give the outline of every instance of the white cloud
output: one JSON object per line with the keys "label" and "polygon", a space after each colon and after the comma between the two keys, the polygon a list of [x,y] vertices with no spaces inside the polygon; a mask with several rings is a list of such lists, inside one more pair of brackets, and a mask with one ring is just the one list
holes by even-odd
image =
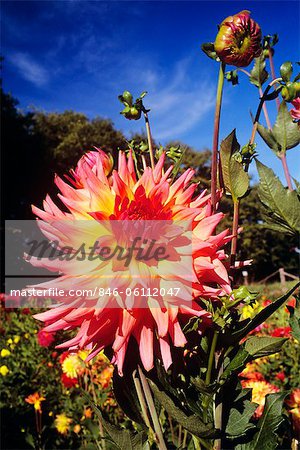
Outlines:
{"label": "white cloud", "polygon": [[[201,119],[204,115],[211,111],[214,107],[215,102],[214,95],[214,88],[209,81],[202,78],[201,82],[190,77],[189,74],[195,73],[195,68],[193,68],[193,58],[185,58],[177,63],[176,67],[171,71],[171,75],[153,72],[152,77],[153,82],[149,94],[149,102],[153,116],[152,127],[156,138],[164,140],[181,136],[192,129]],[[144,75],[140,74],[141,78]]]}
{"label": "white cloud", "polygon": [[14,53],[9,58],[10,62],[16,67],[22,77],[27,80],[31,82],[37,86],[40,87],[47,84],[49,80],[49,75],[48,71],[39,64],[32,59],[28,54],[22,53]]}

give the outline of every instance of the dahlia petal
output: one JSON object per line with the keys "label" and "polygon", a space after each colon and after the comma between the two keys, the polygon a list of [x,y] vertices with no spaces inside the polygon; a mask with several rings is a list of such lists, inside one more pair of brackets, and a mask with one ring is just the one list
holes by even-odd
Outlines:
{"label": "dahlia petal", "polygon": [[162,338],[162,336],[159,340],[160,348],[163,364],[165,368],[167,371],[172,363],[172,358],[170,348],[169,339],[166,337]]}

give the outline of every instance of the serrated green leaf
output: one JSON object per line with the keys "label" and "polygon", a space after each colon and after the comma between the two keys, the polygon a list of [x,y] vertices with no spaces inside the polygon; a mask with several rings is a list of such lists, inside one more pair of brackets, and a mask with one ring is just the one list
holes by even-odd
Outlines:
{"label": "serrated green leaf", "polygon": [[250,421],[258,405],[248,400],[243,401],[243,406],[242,410],[234,405],[231,409],[229,414],[229,418],[227,423],[225,433],[231,437],[239,437],[246,434],[245,433],[256,426],[252,423]]}
{"label": "serrated green leaf", "polygon": [[280,150],[277,142],[271,130],[269,130],[259,123],[258,122],[257,129],[258,133],[271,150],[275,152],[276,155]]}
{"label": "serrated green leaf", "polygon": [[110,437],[117,448],[121,450],[140,450],[143,444],[147,439],[147,434],[143,431],[136,433],[131,432],[128,430],[122,429],[117,427],[104,418],[100,410],[96,405],[86,393],[85,391],[81,390],[82,394],[90,405],[101,422],[106,432]]}
{"label": "serrated green leaf", "polygon": [[278,428],[284,419],[282,415],[282,405],[287,393],[276,393],[272,394],[267,394],[263,414],[258,423],[258,427],[259,429],[251,441],[245,444],[241,444],[235,447],[236,450],[272,450],[276,449],[277,445],[277,441],[278,435],[275,434]]}
{"label": "serrated green leaf", "polygon": [[300,130],[298,124],[294,122],[287,107],[285,102],[283,101],[280,106],[275,123],[272,130],[268,130],[260,124],[258,124],[258,132],[267,145],[278,155],[283,152],[289,149],[293,148],[300,143]]}
{"label": "serrated green leaf", "polygon": [[177,406],[175,404],[171,397],[164,392],[159,389],[153,381],[149,380],[150,386],[155,398],[164,408],[168,412],[170,416],[180,424],[188,431],[194,435],[200,437],[209,438],[215,437],[216,433],[213,427],[213,424],[204,424],[198,415],[194,414],[187,416],[184,411]]}
{"label": "serrated green leaf", "polygon": [[279,352],[281,349],[282,345],[286,342],[287,338],[268,337],[262,336],[264,337],[252,336],[245,341],[244,345],[245,349],[254,359],[258,358]]}
{"label": "serrated green leaf", "polygon": [[283,186],[279,179],[270,168],[267,167],[257,160],[256,161],[257,168],[260,178],[260,182],[258,188],[258,194],[261,201],[266,210],[266,218],[268,222],[276,226],[277,229],[292,235],[300,233],[300,203],[296,191],[290,191]]}
{"label": "serrated green leaf", "polygon": [[281,151],[285,151],[294,147],[300,143],[300,130],[298,124],[294,122],[289,111],[285,102],[283,101],[280,106],[276,120],[273,129],[273,134],[277,142],[280,146]]}
{"label": "serrated green leaf", "polygon": [[249,187],[249,179],[248,175],[244,170],[242,163],[239,162],[232,156],[240,150],[240,146],[236,138],[235,129],[222,141],[220,148],[220,156],[222,169],[222,173],[224,185],[227,193],[231,194],[234,201],[236,201],[240,198],[244,196],[247,191]]}
{"label": "serrated green leaf", "polygon": [[266,66],[265,57],[264,59],[263,53],[257,58],[255,58],[255,63],[253,68],[250,73],[250,82],[254,85],[259,88],[263,85],[266,80],[268,79],[269,75],[265,68]]}
{"label": "serrated green leaf", "polygon": [[221,380],[225,380],[229,377],[234,373],[242,370],[248,361],[249,359],[249,355],[248,351],[246,351],[244,347],[241,347],[233,358],[225,368],[225,369],[221,377]]}

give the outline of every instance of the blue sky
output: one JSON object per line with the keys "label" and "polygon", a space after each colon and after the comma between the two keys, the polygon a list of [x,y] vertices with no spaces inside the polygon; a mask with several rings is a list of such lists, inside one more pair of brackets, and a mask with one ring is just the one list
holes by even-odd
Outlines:
{"label": "blue sky", "polygon": [[[144,103],[151,108],[150,118],[155,139],[163,144],[172,139],[179,139],[199,149],[211,148],[215,95],[218,66],[214,61],[208,59],[200,50],[201,43],[214,40],[218,24],[226,17],[243,9],[252,10],[252,16],[261,26],[264,34],[278,33],[280,40],[276,47],[275,62],[277,70],[282,62],[288,59],[295,61],[299,60],[300,51],[299,18],[299,1],[253,1],[249,2],[229,1],[131,1],[111,2],[95,1],[1,1],[2,40],[1,54],[5,57],[3,75],[4,88],[18,98],[23,109],[34,107],[45,111],[62,111],[70,109],[85,113],[91,118],[98,116],[111,118],[117,127],[130,136],[130,131],[141,131],[143,122],[128,122],[119,113],[122,107],[116,96],[126,89],[137,95],[146,89],[149,93]],[[226,136],[235,126],[240,144],[245,144],[249,138],[251,124],[249,111],[257,108],[258,91],[241,76],[240,86],[225,85],[224,102],[221,127],[221,138]],[[281,164],[267,147],[258,139],[258,150],[261,160],[282,175]],[[288,160],[292,175],[299,178],[300,168],[299,148],[288,151]],[[275,104],[267,105],[274,120]]]}

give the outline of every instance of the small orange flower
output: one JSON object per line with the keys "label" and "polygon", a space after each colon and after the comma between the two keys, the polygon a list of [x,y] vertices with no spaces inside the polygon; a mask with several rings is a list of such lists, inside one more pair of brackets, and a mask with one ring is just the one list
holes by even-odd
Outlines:
{"label": "small orange flower", "polygon": [[109,367],[104,368],[100,374],[99,379],[99,381],[102,387],[102,388],[106,389],[105,388],[109,387],[113,373],[113,367],[111,366],[107,366]]}
{"label": "small orange flower", "polygon": [[92,412],[91,408],[86,408],[84,411],[84,415],[86,419],[87,417],[87,419],[92,417]]}
{"label": "small orange flower", "polygon": [[35,392],[35,393],[28,396],[25,400],[26,402],[33,405],[35,410],[41,413],[42,412],[41,403],[41,402],[45,400],[45,397],[41,396],[40,395],[38,392]]}

